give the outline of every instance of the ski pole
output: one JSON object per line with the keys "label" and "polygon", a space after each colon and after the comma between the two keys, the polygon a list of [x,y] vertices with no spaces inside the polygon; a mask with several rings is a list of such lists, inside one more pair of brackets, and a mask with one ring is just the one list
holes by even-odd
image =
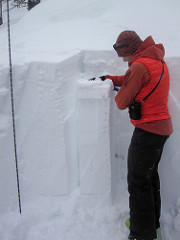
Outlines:
{"label": "ski pole", "polygon": [[13,131],[14,149],[15,159],[16,169],[17,187],[18,193],[19,209],[20,215],[21,213],[21,207],[20,190],[19,180],[18,165],[17,149],[16,140],[16,134],[15,119],[14,102],[13,84],[12,70],[12,66],[11,49],[11,44],[10,29],[10,25],[9,8],[9,0],[7,0],[7,13],[8,31],[8,40],[9,58],[9,74],[10,80],[11,98],[11,105],[12,115]]}

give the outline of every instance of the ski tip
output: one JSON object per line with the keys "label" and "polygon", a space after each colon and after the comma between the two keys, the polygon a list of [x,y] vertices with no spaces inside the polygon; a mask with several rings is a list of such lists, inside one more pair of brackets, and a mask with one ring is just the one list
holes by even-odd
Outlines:
{"label": "ski tip", "polygon": [[126,219],[125,224],[127,228],[130,228],[130,219]]}

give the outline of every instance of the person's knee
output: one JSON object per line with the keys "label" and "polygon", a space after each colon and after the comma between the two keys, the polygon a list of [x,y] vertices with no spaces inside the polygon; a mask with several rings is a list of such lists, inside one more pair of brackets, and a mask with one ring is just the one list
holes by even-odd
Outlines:
{"label": "person's knee", "polygon": [[138,173],[140,174],[135,173],[133,174],[128,174],[128,189],[129,193],[134,193],[132,192],[137,193],[139,191],[144,191],[142,192],[149,191],[152,187],[151,180],[151,176],[147,173]]}

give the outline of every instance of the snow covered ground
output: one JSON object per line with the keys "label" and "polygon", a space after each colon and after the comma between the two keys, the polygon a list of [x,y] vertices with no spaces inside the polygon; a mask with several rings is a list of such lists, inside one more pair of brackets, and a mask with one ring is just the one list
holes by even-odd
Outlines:
{"label": "snow covered ground", "polygon": [[112,47],[119,33],[126,29],[134,29],[144,40],[148,35],[152,35],[156,42],[161,42],[165,45],[167,62],[170,70],[171,82],[171,89],[169,101],[170,110],[173,121],[174,132],[166,144],[160,168],[162,191],[162,216],[161,223],[164,236],[164,240],[179,240],[180,234],[180,188],[179,181],[180,177],[179,122],[180,118],[179,75],[180,64],[179,29],[180,22],[179,13],[180,2],[176,0],[170,1],[156,1],[130,0],[126,1],[114,0],[68,0],[45,0],[29,12],[24,9],[11,11],[11,29],[13,74],[17,138],[18,157],[22,211],[22,216],[18,212],[18,205],[16,179],[12,132],[11,116],[6,19],[0,29],[1,46],[0,51],[0,102],[1,106],[0,119],[0,233],[0,240],[97,240],[126,240],[128,235],[124,222],[128,215],[128,198],[126,180],[126,161],[127,151],[133,128],[129,122],[127,111],[119,111],[114,102],[115,93],[111,81],[102,82],[98,80],[91,82],[86,79],[106,74],[116,75],[125,73],[127,65],[118,58]]}

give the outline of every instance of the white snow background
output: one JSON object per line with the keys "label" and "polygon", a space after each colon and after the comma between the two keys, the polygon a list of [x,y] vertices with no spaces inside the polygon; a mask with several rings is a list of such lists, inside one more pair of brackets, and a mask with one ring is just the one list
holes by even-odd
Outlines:
{"label": "white snow background", "polygon": [[166,144],[160,166],[162,197],[162,212],[161,223],[164,240],[180,240],[180,150],[179,146],[180,134],[180,97],[179,93],[180,89],[179,77],[180,73],[180,19],[179,14],[180,4],[179,0],[153,0],[149,1],[137,0],[42,0],[40,4],[28,12],[24,9],[15,9],[10,11],[11,21],[11,30],[13,77],[17,146],[22,215],[19,215],[13,141],[9,79],[6,10],[6,4],[3,5],[4,17],[4,23],[0,28],[0,157],[0,240],[127,240],[128,231],[124,223],[128,215],[128,197],[126,179],[127,170],[126,163],[127,152],[133,128],[129,122],[127,110],[119,111],[114,102],[115,91],[110,80],[103,82],[98,80],[91,82],[89,78],[109,74],[115,75],[122,74],[126,71],[127,65],[117,56],[112,47],[121,31],[129,29],[134,30],[144,39],[151,34],[156,43],[162,42],[166,50],[166,60],[169,67],[171,79],[171,88],[169,100],[170,111],[172,116],[174,132]]}

